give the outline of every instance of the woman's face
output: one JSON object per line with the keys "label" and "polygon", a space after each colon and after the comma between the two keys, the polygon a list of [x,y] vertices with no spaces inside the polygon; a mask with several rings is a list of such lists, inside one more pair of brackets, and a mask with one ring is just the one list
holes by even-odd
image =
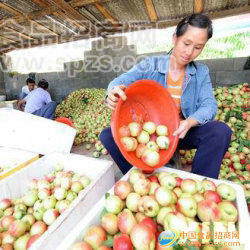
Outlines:
{"label": "woman's face", "polygon": [[178,37],[174,34],[173,40],[174,46],[173,50],[173,54],[176,58],[176,62],[180,65],[186,65],[190,62],[194,60],[202,51],[207,41],[207,29],[199,28],[188,25],[188,27],[186,31],[182,36]]}

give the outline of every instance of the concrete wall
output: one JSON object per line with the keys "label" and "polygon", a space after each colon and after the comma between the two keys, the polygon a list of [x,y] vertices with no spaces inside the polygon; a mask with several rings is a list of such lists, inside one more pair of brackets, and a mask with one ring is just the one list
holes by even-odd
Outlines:
{"label": "concrete wall", "polygon": [[[106,40],[98,40],[93,42],[91,51],[85,51],[84,61],[66,63],[64,66],[64,72],[40,73],[36,74],[36,82],[44,78],[50,83],[49,90],[53,99],[58,102],[64,99],[71,92],[85,87],[92,88],[107,88],[110,81],[121,74],[126,71],[143,58],[151,55],[155,55],[157,53],[151,54],[137,55],[136,48],[134,45],[127,46],[126,38],[122,37],[114,37]],[[250,82],[250,70],[242,70],[247,58],[243,57],[244,58],[221,59],[207,60],[200,61],[208,65],[212,81],[214,85],[227,85],[245,82]],[[10,77],[8,73],[4,73],[4,79],[7,97],[8,100],[15,99],[17,98],[28,76],[29,75],[17,75]],[[0,89],[1,87],[1,72],[0,74]]]}
{"label": "concrete wall", "polygon": [[5,94],[5,89],[4,78],[4,74],[1,70],[0,72],[0,95],[3,94]]}
{"label": "concrete wall", "polygon": [[202,60],[201,62],[205,63],[209,68],[210,70],[210,76],[212,81],[214,85],[228,85],[247,82],[248,83],[250,83],[250,70],[244,70],[243,68],[247,60],[247,57],[241,57],[237,58],[216,59],[212,60]]}
{"label": "concrete wall", "polygon": [[[2,70],[2,67],[0,67],[0,95],[3,94],[5,94],[5,87],[4,78],[4,74]],[[2,59],[0,57],[0,65],[2,63]]]}
{"label": "concrete wall", "polygon": [[[213,86],[220,85],[229,85],[247,82],[248,83],[250,83],[250,70],[244,70],[243,68],[246,62],[248,57],[241,57],[237,58],[233,58],[215,59],[201,60],[197,60],[197,62],[200,62],[205,64],[209,67],[211,80],[213,84]],[[148,54],[144,54],[144,56],[148,55],[149,56],[156,55],[160,55],[164,53],[150,53]]]}

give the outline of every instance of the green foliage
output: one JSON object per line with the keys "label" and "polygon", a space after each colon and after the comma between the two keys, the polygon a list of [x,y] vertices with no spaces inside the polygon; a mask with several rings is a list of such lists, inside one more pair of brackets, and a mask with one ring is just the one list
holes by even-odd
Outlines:
{"label": "green foliage", "polygon": [[[229,58],[236,57],[240,55],[245,56],[249,53],[247,45],[250,44],[250,32],[244,32],[238,33],[225,37],[217,38],[211,38],[207,43],[205,47],[200,55],[197,59],[199,60],[206,59],[225,58]],[[150,53],[165,52],[169,51],[172,46],[171,39],[166,39],[165,43],[152,44],[148,42],[138,43],[137,48],[140,54],[146,53]]]}
{"label": "green foliage", "polygon": [[238,33],[227,37],[211,39],[206,45],[203,51],[198,58],[199,59],[204,59],[223,58],[229,58],[236,57],[238,52],[247,49],[247,44],[249,44],[250,38],[250,32],[246,32],[242,33]]}
{"label": "green foliage", "polygon": [[15,71],[12,71],[8,72],[9,77],[13,78],[14,76],[19,74],[19,73]]}

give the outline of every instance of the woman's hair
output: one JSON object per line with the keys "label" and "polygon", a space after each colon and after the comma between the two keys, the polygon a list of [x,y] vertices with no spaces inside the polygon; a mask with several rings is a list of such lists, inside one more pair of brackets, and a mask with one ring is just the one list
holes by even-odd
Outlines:
{"label": "woman's hair", "polygon": [[35,84],[35,81],[31,78],[27,78],[26,83],[26,84],[30,83]]}
{"label": "woman's hair", "polygon": [[38,86],[39,87],[45,89],[47,89],[49,85],[47,81],[44,79],[43,79],[39,81]]}
{"label": "woman's hair", "polygon": [[186,17],[179,22],[175,31],[176,36],[178,37],[183,35],[186,31],[188,27],[188,25],[194,26],[194,27],[207,29],[207,40],[208,40],[212,37],[213,33],[212,22],[209,17],[203,14],[200,14],[196,13],[198,14],[193,14]]}

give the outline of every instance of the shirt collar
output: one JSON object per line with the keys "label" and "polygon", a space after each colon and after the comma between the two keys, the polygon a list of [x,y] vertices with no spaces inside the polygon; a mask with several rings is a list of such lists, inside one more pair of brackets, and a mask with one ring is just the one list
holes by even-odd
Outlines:
{"label": "shirt collar", "polygon": [[[168,54],[164,56],[160,61],[158,65],[158,71],[161,73],[166,74],[168,72],[170,55]],[[186,69],[186,73],[190,75],[194,75],[196,72],[196,68],[194,64],[194,62],[193,64],[192,62],[188,64]]]}

